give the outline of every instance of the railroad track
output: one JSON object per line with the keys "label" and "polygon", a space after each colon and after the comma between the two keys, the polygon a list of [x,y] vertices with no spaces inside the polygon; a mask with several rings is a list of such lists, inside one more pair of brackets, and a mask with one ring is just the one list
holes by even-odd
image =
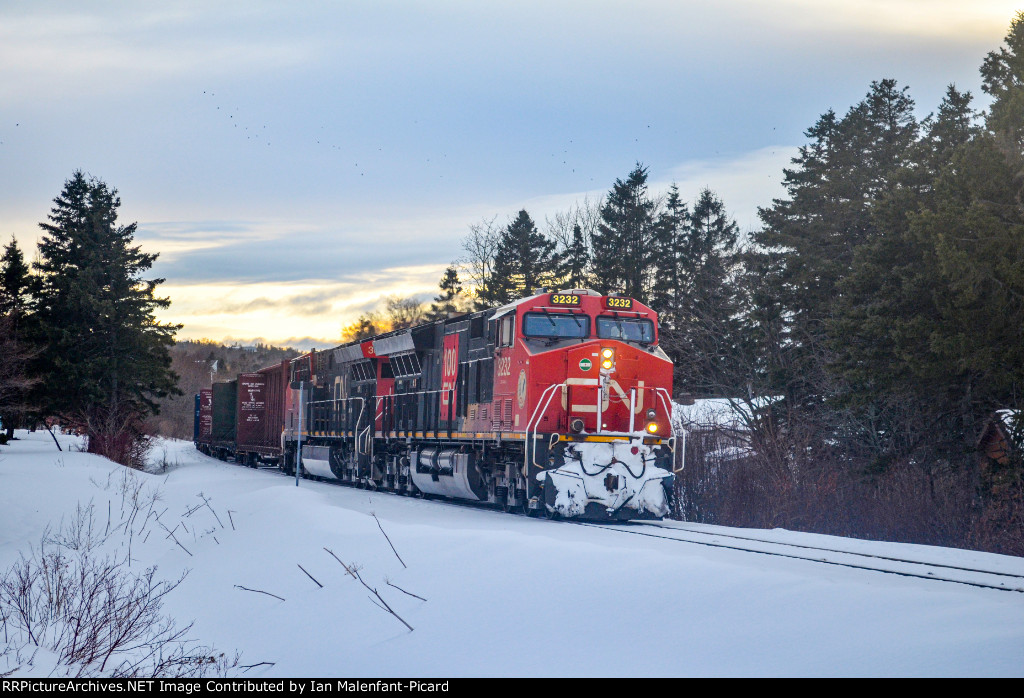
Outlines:
{"label": "railroad track", "polygon": [[[564,522],[628,534],[689,544],[812,562],[841,567],[1010,592],[1024,593],[1024,574],[1006,572],[871,553],[797,543],[778,542],[758,537],[730,533],[702,531],[665,525],[654,522],[638,522],[611,525],[568,520]],[[472,503],[443,500],[438,502],[490,511],[498,510]],[[337,482],[332,485],[353,486],[349,483]],[[274,466],[259,469],[280,471]]]}
{"label": "railroad track", "polygon": [[612,526],[582,522],[572,522],[582,525],[634,535],[708,547],[726,549],[895,575],[1011,592],[1024,593],[1024,574],[1020,574],[892,556],[796,543],[779,542],[753,536],[692,530],[651,523],[638,523]]}

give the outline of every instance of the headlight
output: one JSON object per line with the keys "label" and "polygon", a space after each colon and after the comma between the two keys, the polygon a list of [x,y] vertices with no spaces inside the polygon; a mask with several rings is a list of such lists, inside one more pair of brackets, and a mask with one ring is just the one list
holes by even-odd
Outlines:
{"label": "headlight", "polygon": [[649,422],[646,427],[646,431],[651,434],[655,434],[658,432],[659,428],[658,424],[655,422]]}

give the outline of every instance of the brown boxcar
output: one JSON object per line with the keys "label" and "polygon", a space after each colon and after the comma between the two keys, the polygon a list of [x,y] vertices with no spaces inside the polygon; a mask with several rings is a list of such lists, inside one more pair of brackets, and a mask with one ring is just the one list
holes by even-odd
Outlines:
{"label": "brown boxcar", "polygon": [[236,411],[237,424],[236,428],[237,442],[236,461],[255,467],[259,461],[277,462],[281,454],[281,435],[284,424],[284,407],[289,362],[285,361],[253,373],[241,374],[238,378],[238,387]]}
{"label": "brown boxcar", "polygon": [[201,452],[209,454],[212,437],[213,417],[213,393],[212,389],[201,389],[197,395],[198,407],[198,412],[196,420],[195,435],[195,442],[197,447]]}

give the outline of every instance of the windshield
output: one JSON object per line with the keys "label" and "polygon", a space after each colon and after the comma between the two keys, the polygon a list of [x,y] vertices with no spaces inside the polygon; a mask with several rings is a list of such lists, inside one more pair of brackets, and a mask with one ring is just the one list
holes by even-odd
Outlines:
{"label": "windshield", "polygon": [[598,337],[604,339],[612,339],[649,344],[654,341],[654,326],[652,320],[635,318],[623,318],[611,316],[597,316],[597,329]]}
{"label": "windshield", "polygon": [[550,313],[528,313],[523,316],[523,334],[528,337],[559,338],[583,338],[589,336],[589,317],[582,314]]}

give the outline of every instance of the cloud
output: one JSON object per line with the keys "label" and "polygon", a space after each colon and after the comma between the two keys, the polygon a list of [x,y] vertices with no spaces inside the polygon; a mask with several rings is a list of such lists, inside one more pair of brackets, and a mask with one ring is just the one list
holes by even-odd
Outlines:
{"label": "cloud", "polygon": [[[785,195],[785,191],[782,185],[783,168],[791,166],[791,159],[798,154],[798,147],[778,145],[762,148],[735,158],[716,160],[697,160],[683,163],[671,169],[670,180],[678,184],[682,196],[687,200],[694,200],[702,189],[709,188],[723,201],[729,214],[734,217],[742,232],[746,233],[758,227],[757,208],[770,206],[772,199]],[[665,180],[653,185],[657,189],[665,189]]]}
{"label": "cloud", "polygon": [[[734,217],[743,232],[747,232],[758,227],[757,208],[771,205],[772,199],[786,194],[782,184],[783,170],[798,153],[797,146],[780,145],[761,148],[733,157],[692,159],[662,170],[649,172],[648,190],[654,197],[666,192],[671,184],[677,184],[684,201],[695,201],[703,188],[709,188],[723,201],[730,216]],[[591,201],[599,200],[609,189],[594,189],[577,192],[535,197],[505,208],[499,212],[499,223],[505,213],[512,214],[520,208],[526,208],[537,222],[560,211],[565,211],[587,199]],[[625,177],[627,172],[623,171],[620,176]]]}
{"label": "cloud", "polygon": [[65,99],[70,94],[100,96],[183,76],[213,78],[226,75],[257,74],[294,68],[312,62],[326,43],[312,41],[310,36],[281,34],[268,31],[283,8],[265,7],[260,14],[197,3],[179,2],[172,8],[154,8],[136,3],[106,3],[88,10],[77,6],[71,10],[62,4],[33,3],[25,8],[9,7],[0,12],[0,64],[19,68],[2,72],[0,79],[7,101],[45,97],[60,88]]}
{"label": "cloud", "polygon": [[296,337],[314,338],[318,347],[340,342],[341,329],[362,313],[379,307],[387,295],[430,297],[435,294],[437,281],[443,271],[443,265],[419,265],[371,269],[343,281],[325,279],[279,282],[274,281],[250,282],[226,279],[216,283],[167,283],[159,288],[159,294],[172,297],[172,307],[157,313],[159,321],[184,324],[179,336],[183,339],[262,338],[273,344],[293,343]]}
{"label": "cloud", "polygon": [[[184,323],[182,338],[261,338],[279,345],[298,337],[313,338],[318,347],[339,341],[341,328],[360,314],[379,307],[387,295],[416,295],[425,300],[436,294],[436,284],[448,263],[460,255],[459,240],[471,223],[497,214],[500,221],[525,207],[538,222],[585,200],[598,200],[606,191],[591,190],[423,212],[422,218],[409,214],[350,220],[342,233],[329,221],[309,221],[288,228],[271,221],[188,221],[145,225],[147,243],[158,249],[165,240],[180,245],[158,271],[169,279],[159,292],[172,298],[172,308],[161,313],[161,320]],[[731,158],[691,160],[652,174],[651,195],[662,194],[675,181],[685,199],[694,200],[705,186],[712,188],[745,232],[756,225],[756,209],[782,194],[782,170],[796,152],[795,146],[775,146]],[[216,230],[219,241],[206,240]]]}

